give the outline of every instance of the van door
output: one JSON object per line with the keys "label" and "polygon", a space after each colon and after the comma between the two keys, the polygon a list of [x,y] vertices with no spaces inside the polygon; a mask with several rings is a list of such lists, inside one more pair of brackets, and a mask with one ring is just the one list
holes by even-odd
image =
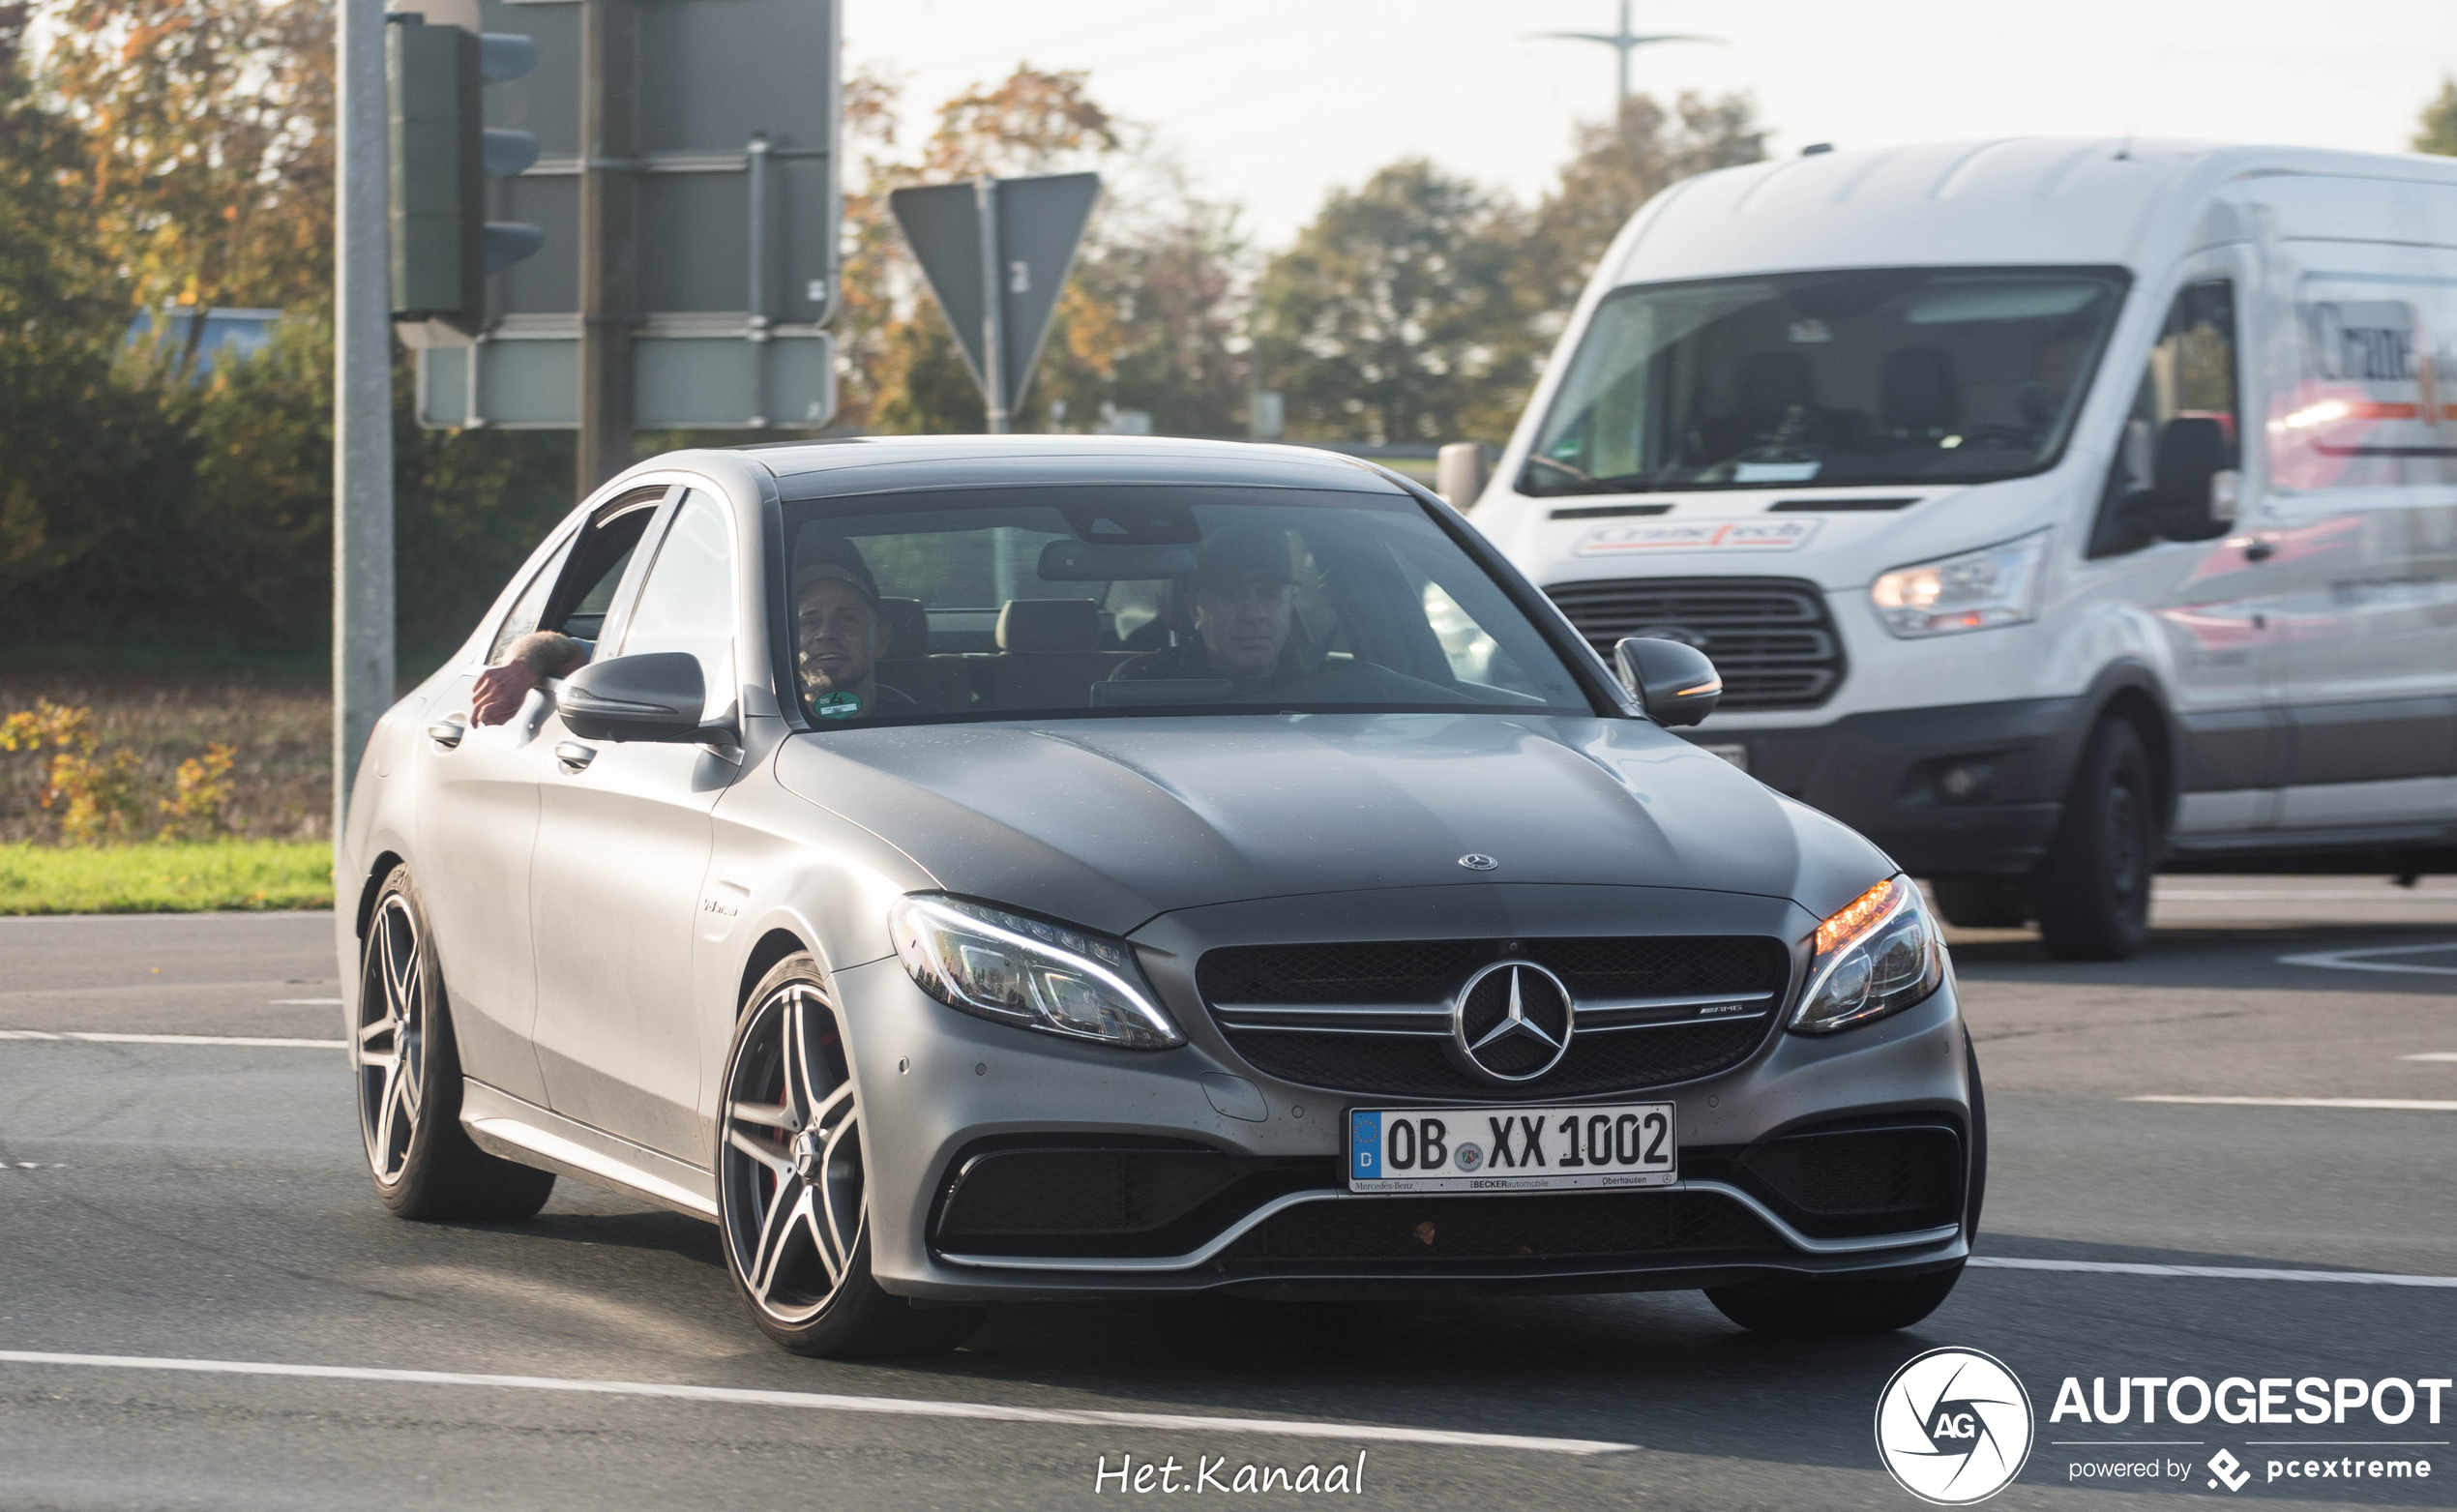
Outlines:
{"label": "van door", "polygon": [[2303,831],[2416,826],[2426,835],[2445,827],[2457,806],[2457,250],[2430,245],[2429,222],[2415,225],[2413,241],[2291,241],[2285,288],[2293,340],[2279,343],[2282,400],[2270,431],[2280,472],[2296,486],[2278,494],[2278,560],[2292,578],[2283,664],[2293,745],[2280,826]]}
{"label": "van door", "polygon": [[[2091,598],[2139,606],[2158,628],[2174,682],[2166,691],[2178,727],[2176,841],[2258,829],[2273,823],[2288,746],[2279,692],[2280,611],[2285,577],[2263,511],[2265,479],[2258,460],[2242,444],[2243,417],[2249,410],[2240,319],[2257,267],[2250,248],[2228,246],[2198,254],[2180,268],[2158,337],[2135,383],[2134,396],[2100,499],[2080,580]],[[2176,421],[2216,420],[2243,476],[2241,513],[2234,527],[2146,517],[2138,503],[2153,485],[2161,437]]]}

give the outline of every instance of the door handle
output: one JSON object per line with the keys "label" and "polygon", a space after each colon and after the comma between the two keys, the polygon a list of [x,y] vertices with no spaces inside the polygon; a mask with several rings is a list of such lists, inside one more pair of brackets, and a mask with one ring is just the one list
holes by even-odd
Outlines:
{"label": "door handle", "polygon": [[2274,555],[2276,548],[2272,543],[2265,540],[2256,540],[2245,546],[2243,554],[2246,560],[2255,564],[2266,561]]}
{"label": "door handle", "polygon": [[429,739],[445,749],[457,748],[466,732],[466,725],[457,720],[443,720],[430,723],[426,728],[426,734]]}
{"label": "door handle", "polygon": [[556,744],[553,755],[567,773],[577,773],[587,767],[593,760],[596,754],[595,748],[569,740]]}

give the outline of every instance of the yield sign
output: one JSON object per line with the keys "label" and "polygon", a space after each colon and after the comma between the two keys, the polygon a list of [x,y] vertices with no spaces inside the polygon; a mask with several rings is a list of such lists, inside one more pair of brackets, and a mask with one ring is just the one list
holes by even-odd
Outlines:
{"label": "yield sign", "polygon": [[1100,188],[1098,174],[1085,172],[900,189],[890,194],[891,207],[987,400],[992,431],[1002,432],[1023,394]]}

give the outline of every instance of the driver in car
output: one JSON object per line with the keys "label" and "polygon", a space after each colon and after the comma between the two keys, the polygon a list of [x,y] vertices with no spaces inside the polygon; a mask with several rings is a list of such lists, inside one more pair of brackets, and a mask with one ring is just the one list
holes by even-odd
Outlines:
{"label": "driver in car", "polygon": [[[802,695],[815,718],[834,724],[873,714],[917,712],[920,706],[901,690],[876,682],[875,669],[889,634],[880,612],[875,581],[855,547],[841,537],[806,535],[796,548],[794,630]],[[557,632],[537,632],[515,640],[502,664],[486,669],[473,685],[471,720],[477,726],[506,723],[521,707],[529,692],[548,679],[570,676],[590,659],[583,644]]]}
{"label": "driver in car", "polygon": [[1125,662],[1112,676],[1113,680],[1228,679],[1243,689],[1268,687],[1292,681],[1315,671],[1294,615],[1294,581],[1284,533],[1248,526],[1231,526],[1216,531],[1201,547],[1197,573],[1179,584],[1180,600],[1196,633],[1189,642]]}

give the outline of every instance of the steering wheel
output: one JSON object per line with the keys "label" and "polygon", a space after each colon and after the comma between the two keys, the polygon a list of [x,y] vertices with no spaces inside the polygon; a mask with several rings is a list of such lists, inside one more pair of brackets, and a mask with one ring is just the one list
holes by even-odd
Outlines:
{"label": "steering wheel", "polygon": [[1963,430],[1961,443],[1963,447],[1983,446],[2010,447],[2028,450],[2036,446],[2036,438],[2027,428],[2001,423],[1973,426]]}

